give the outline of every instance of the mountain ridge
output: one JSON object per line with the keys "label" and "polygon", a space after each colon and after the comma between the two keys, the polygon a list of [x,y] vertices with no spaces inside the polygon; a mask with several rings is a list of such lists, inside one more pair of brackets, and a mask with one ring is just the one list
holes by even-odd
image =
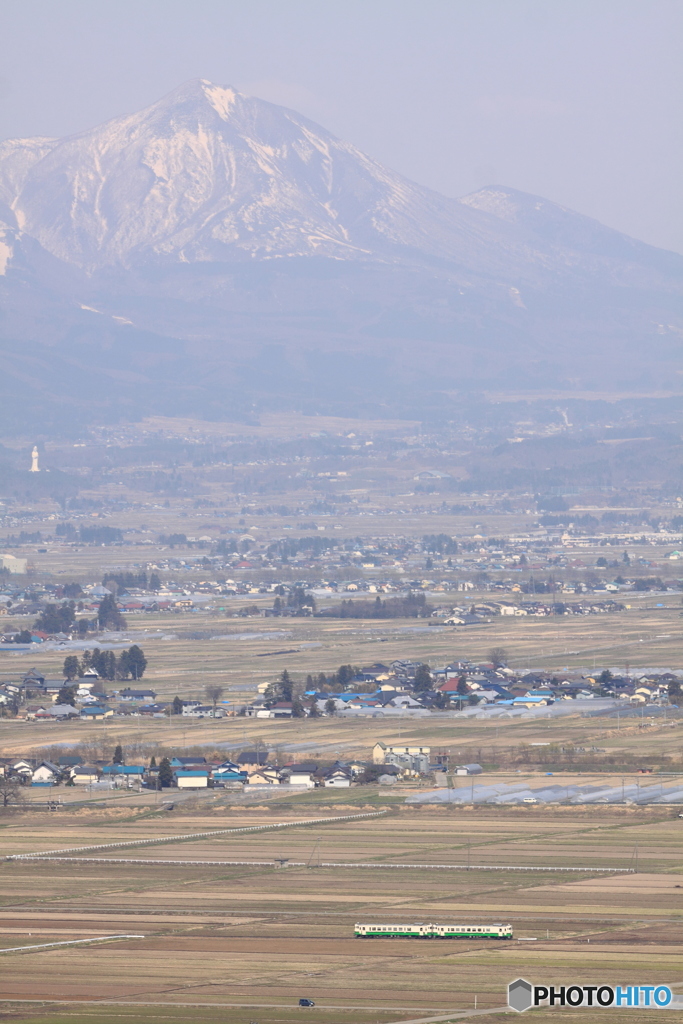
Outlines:
{"label": "mountain ridge", "polygon": [[[11,408],[17,410],[16,395],[40,395],[41,408],[54,417],[63,404],[91,408],[56,365],[71,366],[80,391],[105,387],[112,407],[135,417],[144,388],[152,409],[201,406],[228,418],[264,404],[298,405],[305,399],[324,412],[332,399],[367,411],[368,404],[397,413],[419,391],[431,407],[441,407],[438,391],[495,386],[657,388],[678,381],[683,322],[680,300],[683,256],[654,248],[543,198],[494,184],[453,200],[392,172],[301,114],[206,81],[195,79],[143,109],[63,139],[39,138],[0,142],[0,293],[0,338],[8,372],[4,392]],[[29,354],[35,371],[27,380],[20,367]],[[54,394],[54,380],[60,379],[63,395]]]}

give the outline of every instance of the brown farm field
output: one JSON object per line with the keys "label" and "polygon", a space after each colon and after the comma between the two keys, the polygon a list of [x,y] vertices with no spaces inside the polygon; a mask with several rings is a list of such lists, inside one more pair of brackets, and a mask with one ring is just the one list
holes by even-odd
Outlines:
{"label": "brown farm field", "polygon": [[[540,813],[519,809],[415,809],[394,798],[385,814],[363,819],[295,824],[309,818],[355,813],[373,804],[311,804],[292,799],[289,806],[241,808],[207,797],[171,812],[130,806],[128,816],[115,818],[105,810],[64,811],[49,817],[31,811],[2,820],[0,847],[4,857],[84,845],[166,838],[168,843],[73,854],[74,860],[1,860],[0,870],[0,995],[3,1015],[21,1021],[63,1022],[77,1016],[97,1022],[193,1021],[272,1024],[302,1019],[296,1001],[303,996],[317,1002],[304,1018],[312,1022],[367,1024],[454,1017],[465,1012],[503,1007],[507,983],[520,975],[536,983],[630,983],[683,985],[683,866],[680,821],[671,810],[558,808]],[[511,922],[514,941],[354,939],[356,920],[385,922],[446,921],[474,924]],[[133,935],[141,937],[32,951],[1,953],[5,948],[109,935]],[[192,833],[284,823],[280,830],[189,839]],[[636,848],[638,873],[598,873],[594,868],[634,867]],[[628,1019],[638,1024],[651,1020],[651,1012],[631,1010]],[[446,870],[406,866],[417,864],[470,865]],[[277,857],[304,863],[276,869]],[[207,863],[255,859],[262,865]],[[590,1011],[576,1011],[587,1023],[600,1018]]]}

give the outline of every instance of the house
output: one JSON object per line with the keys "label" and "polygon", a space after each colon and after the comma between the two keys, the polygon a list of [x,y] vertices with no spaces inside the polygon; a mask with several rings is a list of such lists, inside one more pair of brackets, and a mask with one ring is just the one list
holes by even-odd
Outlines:
{"label": "house", "polygon": [[157,696],[156,691],[149,689],[133,689],[129,688],[119,691],[118,696],[120,700],[141,700],[146,702],[155,701]]}
{"label": "house", "polygon": [[89,705],[81,709],[80,716],[81,720],[102,720],[113,715],[113,709],[104,707],[100,705]]}
{"label": "house", "polygon": [[42,690],[44,694],[51,695],[54,699],[64,687],[69,687],[75,684],[63,679],[45,679],[42,685]]}
{"label": "house", "polygon": [[515,697],[512,703],[514,707],[525,707],[529,708],[546,706],[553,703],[553,699],[541,696],[532,696],[528,693],[523,696]]}
{"label": "house", "polygon": [[224,708],[211,705],[198,705],[186,711],[183,707],[183,713],[191,717],[222,719],[226,716],[226,712]]}
{"label": "house", "polygon": [[351,771],[346,766],[335,765],[324,774],[323,781],[323,786],[327,788],[350,788],[353,776]]}
{"label": "house", "polygon": [[207,788],[209,779],[209,770],[198,768],[179,768],[174,772],[177,788],[190,789]]}
{"label": "house", "polygon": [[429,755],[425,754],[415,754],[387,753],[384,763],[386,766],[394,765],[401,769],[403,773],[409,775],[424,774],[429,771],[430,763]]}
{"label": "house", "polygon": [[102,767],[102,774],[106,776],[114,776],[137,777],[142,778],[145,772],[144,766],[136,765],[110,764]]}
{"label": "house", "polygon": [[273,705],[270,709],[270,717],[275,718],[291,718],[293,711],[291,702],[284,702],[280,701]]}
{"label": "house", "polygon": [[268,764],[269,760],[267,752],[261,751],[247,750],[238,755],[236,759],[240,769],[249,773],[254,771]]}
{"label": "house", "polygon": [[291,785],[300,786],[308,788],[314,788],[316,784],[313,775],[317,769],[317,765],[295,764],[286,766],[284,770],[286,774],[288,783]]}
{"label": "house", "polygon": [[388,703],[389,706],[400,708],[413,709],[424,708],[423,704],[412,696],[408,694],[401,693],[391,699]]}
{"label": "house", "polygon": [[327,715],[326,706],[328,700],[333,700],[335,711],[343,711],[348,705],[348,700],[357,699],[357,695],[350,695],[347,701],[343,699],[337,695],[338,696],[323,698],[316,700],[316,705],[319,710]]}
{"label": "house", "polygon": [[0,758],[0,776],[5,777],[11,777],[22,776],[26,778],[32,777],[32,766],[30,762],[23,760],[15,761],[10,758]]}
{"label": "house", "polygon": [[246,707],[245,712],[246,717],[270,717],[269,702],[264,698],[257,698]]}
{"label": "house", "polygon": [[78,717],[80,712],[72,704],[53,704],[48,711],[49,715],[58,718]]}
{"label": "house", "polygon": [[58,757],[57,763],[61,770],[78,766],[83,763],[83,758],[75,755],[65,756],[67,755]]}
{"label": "house", "polygon": [[457,765],[454,773],[457,775],[465,775],[469,776],[483,773],[483,768],[477,763],[472,764],[467,764]]}
{"label": "house", "polygon": [[17,713],[17,718],[22,719],[23,718],[28,721],[33,721],[37,716],[44,717],[48,715],[46,707],[42,705],[37,705],[31,704],[19,709]]}
{"label": "house", "polygon": [[279,768],[269,766],[265,766],[252,772],[248,776],[247,782],[251,785],[264,785],[262,784],[272,785],[281,784],[282,778]]}
{"label": "house", "polygon": [[179,768],[198,767],[206,765],[206,760],[204,756],[200,755],[189,756],[180,757],[174,756],[170,762],[172,768]]}
{"label": "house", "polygon": [[142,716],[153,717],[165,717],[167,709],[165,705],[159,704],[146,704],[137,708],[137,713]]}
{"label": "house", "polygon": [[244,771],[240,771],[236,765],[222,765],[213,769],[212,773],[214,785],[223,785],[226,783],[246,783],[248,778],[248,773]]}
{"label": "house", "polygon": [[52,785],[57,782],[61,773],[59,767],[54,763],[47,761],[43,761],[38,766],[33,773],[32,786],[41,786]]}
{"label": "house", "polygon": [[75,785],[90,785],[99,782],[99,771],[96,765],[82,765],[74,768],[71,773],[72,780]]}
{"label": "house", "polygon": [[402,745],[386,745],[382,741],[378,741],[374,746],[372,752],[372,759],[375,764],[391,763],[386,760],[387,755],[401,755],[414,756],[425,755],[428,760],[432,749],[430,746]]}
{"label": "house", "polygon": [[25,674],[22,681],[24,686],[35,687],[42,687],[45,681],[45,677],[34,667]]}

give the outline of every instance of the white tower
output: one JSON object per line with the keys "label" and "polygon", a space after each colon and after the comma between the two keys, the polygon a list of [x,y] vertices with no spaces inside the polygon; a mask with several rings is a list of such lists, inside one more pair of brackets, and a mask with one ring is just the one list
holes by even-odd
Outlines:
{"label": "white tower", "polygon": [[38,446],[34,446],[32,452],[32,462],[30,472],[39,472],[39,453],[37,447]]}

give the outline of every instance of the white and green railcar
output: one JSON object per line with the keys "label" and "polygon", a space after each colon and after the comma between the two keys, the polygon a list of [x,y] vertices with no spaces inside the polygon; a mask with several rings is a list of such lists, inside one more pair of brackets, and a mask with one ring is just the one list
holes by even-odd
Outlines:
{"label": "white and green railcar", "polygon": [[355,937],[416,938],[431,938],[496,939],[512,939],[513,935],[511,924],[465,925],[455,924],[420,923],[406,924],[390,924],[357,922],[354,928]]}

